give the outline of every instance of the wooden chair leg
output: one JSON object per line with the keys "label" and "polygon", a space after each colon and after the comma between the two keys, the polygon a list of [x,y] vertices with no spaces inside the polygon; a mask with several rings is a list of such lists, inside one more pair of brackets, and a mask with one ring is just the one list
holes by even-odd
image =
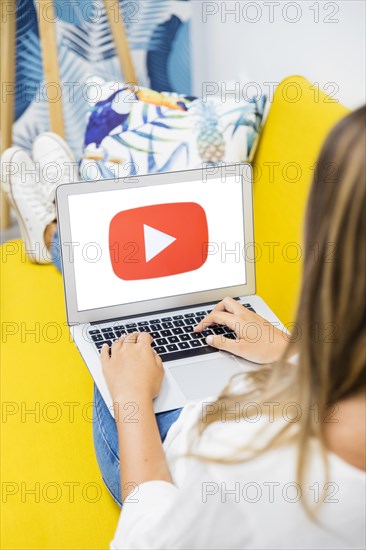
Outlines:
{"label": "wooden chair leg", "polygon": [[138,85],[137,80],[133,65],[131,53],[128,44],[127,38],[118,0],[104,0],[105,9],[107,14],[117,54],[119,58],[124,81],[129,84]]}
{"label": "wooden chair leg", "polygon": [[[15,47],[16,25],[16,0],[7,0],[7,2],[1,2],[1,65],[2,69],[1,88],[1,106],[0,110],[1,120],[0,130],[1,134],[1,143],[0,148],[2,153],[12,145],[12,128],[14,120],[15,88]],[[7,229],[10,225],[10,207],[5,195],[2,191],[1,194],[1,204],[0,225],[1,229]]]}
{"label": "wooden chair leg", "polygon": [[44,71],[44,76],[47,93],[52,94],[58,93],[59,97],[57,101],[48,101],[49,114],[50,118],[50,130],[65,138],[62,99],[62,91],[59,68],[58,59],[55,15],[53,3],[48,0],[38,0],[37,4],[38,8],[38,21],[41,47]]}

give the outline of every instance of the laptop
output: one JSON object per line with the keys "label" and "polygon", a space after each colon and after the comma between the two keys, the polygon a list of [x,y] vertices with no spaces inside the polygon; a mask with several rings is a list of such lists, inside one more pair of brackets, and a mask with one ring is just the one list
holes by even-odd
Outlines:
{"label": "laptop", "polygon": [[154,402],[155,413],[183,407],[188,401],[205,399],[218,394],[232,375],[254,367],[252,363],[208,346],[205,339],[208,334],[216,334],[235,339],[234,333],[225,326],[209,327],[197,335],[192,329],[226,296],[233,297],[250,310],[256,312],[279,328],[283,327],[277,317],[256,293],[255,276],[252,194],[252,168],[246,163],[176,172],[65,184],[58,187],[56,194],[67,321],[73,339],[112,415],[113,404],[100,367],[100,351],[104,342],[111,344],[114,339],[136,331],[150,333],[153,339],[153,348],[162,358],[165,374],[161,392]]}

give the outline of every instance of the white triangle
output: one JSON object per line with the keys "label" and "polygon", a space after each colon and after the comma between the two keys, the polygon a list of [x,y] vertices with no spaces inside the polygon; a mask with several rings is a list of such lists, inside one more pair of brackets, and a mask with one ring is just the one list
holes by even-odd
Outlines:
{"label": "white triangle", "polygon": [[148,262],[166,248],[173,243],[177,239],[165,233],[164,233],[145,224],[143,225],[144,229],[145,253],[146,264]]}

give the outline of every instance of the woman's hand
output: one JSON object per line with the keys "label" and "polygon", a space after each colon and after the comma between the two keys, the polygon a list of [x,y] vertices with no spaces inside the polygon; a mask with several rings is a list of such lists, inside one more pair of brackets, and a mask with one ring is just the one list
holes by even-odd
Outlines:
{"label": "woman's hand", "polygon": [[151,346],[152,338],[148,333],[134,333],[123,337],[113,342],[111,349],[111,357],[109,353],[108,345],[103,345],[101,353],[101,360],[103,373],[113,401],[113,403],[131,401],[135,401],[142,398],[152,399],[157,396],[160,390],[164,374],[161,358],[154,352]]}
{"label": "woman's hand", "polygon": [[195,332],[201,332],[211,325],[218,324],[225,325],[235,331],[237,338],[236,340],[225,338],[225,335],[211,335],[207,336],[206,340],[208,344],[216,348],[230,352],[245,359],[258,363],[267,363],[272,362],[280,358],[288,344],[288,340],[283,332],[264,319],[259,315],[250,311],[235,300],[231,298],[227,297],[216,306],[209,315],[204,318],[194,329]]}

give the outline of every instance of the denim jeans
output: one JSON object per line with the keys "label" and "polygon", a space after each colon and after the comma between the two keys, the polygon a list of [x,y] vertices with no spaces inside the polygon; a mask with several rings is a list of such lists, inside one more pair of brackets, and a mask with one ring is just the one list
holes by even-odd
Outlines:
{"label": "denim jeans", "polygon": [[[122,506],[120,475],[120,466],[117,428],[113,417],[96,386],[94,386],[93,427],[93,435],[96,454],[102,477],[109,491],[119,506]],[[164,441],[168,431],[171,426],[178,418],[182,409],[176,409],[171,411],[156,414],[156,419],[162,442]],[[52,240],[52,244],[50,249],[52,260],[57,269],[61,272],[60,244],[57,229]]]}
{"label": "denim jeans", "polygon": [[59,236],[57,228],[52,238],[50,249],[50,253],[52,260],[53,263],[57,269],[62,273],[61,254]]}

